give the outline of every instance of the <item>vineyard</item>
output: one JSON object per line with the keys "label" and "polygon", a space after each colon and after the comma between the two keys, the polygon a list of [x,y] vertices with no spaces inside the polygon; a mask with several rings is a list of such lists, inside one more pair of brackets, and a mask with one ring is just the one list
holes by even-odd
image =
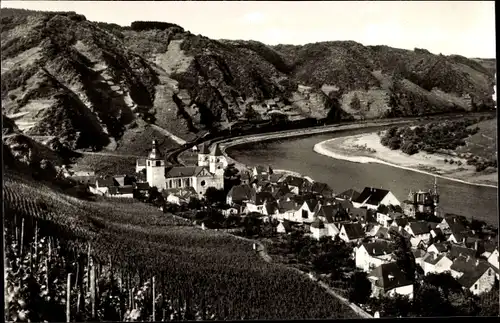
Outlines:
{"label": "vineyard", "polygon": [[110,321],[241,319],[290,319],[355,317],[354,313],[311,281],[280,265],[265,263],[252,249],[251,243],[239,240],[225,233],[199,230],[188,222],[163,213],[154,207],[135,201],[103,199],[81,200],[40,184],[7,176],[4,182],[3,192],[5,219],[6,258],[6,321],[80,321],[87,320]]}

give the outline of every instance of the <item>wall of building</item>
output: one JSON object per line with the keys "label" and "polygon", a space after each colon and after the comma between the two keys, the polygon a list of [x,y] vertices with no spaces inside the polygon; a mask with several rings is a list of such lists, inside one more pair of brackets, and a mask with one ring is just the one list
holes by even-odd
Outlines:
{"label": "wall of building", "polygon": [[495,280],[495,274],[493,270],[494,269],[489,268],[470,289],[470,290],[473,294],[478,295],[482,293],[487,292],[493,288]]}
{"label": "wall of building", "polygon": [[387,294],[392,297],[393,296],[397,295],[395,294],[401,295],[405,295],[409,297],[411,300],[413,297],[413,285],[409,285],[405,286],[402,286],[388,291]]}
{"label": "wall of building", "polygon": [[398,199],[390,192],[384,197],[380,204],[387,205],[400,205],[400,203]]}

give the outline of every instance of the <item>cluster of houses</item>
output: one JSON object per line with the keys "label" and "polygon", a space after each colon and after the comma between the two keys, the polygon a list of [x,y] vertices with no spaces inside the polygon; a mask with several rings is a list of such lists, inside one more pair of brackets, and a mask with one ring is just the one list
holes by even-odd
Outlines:
{"label": "cluster of houses", "polygon": [[[389,190],[367,187],[360,193],[352,189],[336,195],[328,185],[306,177],[274,172],[271,167],[257,166],[240,172],[241,184],[231,187],[226,196],[226,207],[221,211],[225,215],[240,215],[257,214],[265,220],[278,219],[277,233],[288,234],[298,226],[305,228],[309,235],[317,240],[323,237],[339,238],[347,243],[355,243],[353,255],[357,268],[366,272],[372,284],[373,296],[401,294],[413,297],[413,284],[405,279],[394,258],[393,230],[409,240],[417,263],[425,274],[450,272],[462,286],[477,295],[492,289],[499,274],[499,256],[496,232],[478,232],[472,230],[464,217],[453,215],[445,215],[440,222],[417,221],[416,213],[438,214],[439,198],[436,181],[432,191],[411,193],[408,199],[401,202]],[[92,193],[114,197],[133,197],[135,192],[146,194],[150,187],[156,187],[167,196],[167,201],[176,204],[188,203],[191,197],[202,198],[209,187],[224,189],[224,169],[229,165],[217,144],[211,151],[204,146],[200,146],[197,166],[166,166],[154,140],[152,150],[147,159],[137,161],[136,171],[139,176],[120,176],[97,178],[92,174],[73,174],[72,178],[89,186]]]}
{"label": "cluster of houses", "polygon": [[241,172],[242,183],[231,188],[227,195],[227,207],[237,214],[259,213],[265,218],[279,220],[277,232],[286,234],[291,232],[297,225],[307,228],[310,236],[317,239],[327,236],[333,238],[337,237],[346,242],[356,244],[353,255],[357,268],[366,272],[372,284],[372,296],[377,297],[398,294],[413,297],[413,283],[405,279],[395,260],[391,230],[397,232],[409,240],[416,262],[422,269],[424,274],[449,272],[465,288],[477,295],[492,289],[499,274],[499,256],[496,233],[485,234],[469,229],[468,221],[464,217],[453,215],[446,215],[438,222],[418,221],[415,216],[417,212],[437,214],[439,199],[436,182],[433,191],[410,193],[411,197],[401,203],[390,191],[378,188],[366,187],[361,193],[351,189],[336,195],[327,184],[296,176],[276,173],[269,167],[258,166],[247,172]]}

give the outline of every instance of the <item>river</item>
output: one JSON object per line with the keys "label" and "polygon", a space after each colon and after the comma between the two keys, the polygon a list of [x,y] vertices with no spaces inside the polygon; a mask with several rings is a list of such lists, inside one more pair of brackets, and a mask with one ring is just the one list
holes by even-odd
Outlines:
{"label": "river", "polygon": [[[310,177],[315,180],[327,183],[337,194],[351,188],[361,192],[367,186],[389,189],[401,201],[407,199],[409,190],[432,189],[434,181],[433,176],[376,163],[363,164],[335,159],[315,153],[313,149],[314,145],[322,141],[337,137],[357,134],[374,131],[374,127],[370,129],[349,130],[336,133],[322,134],[305,137],[283,139],[244,144],[227,148],[227,153],[237,161],[249,165],[269,165],[276,169],[285,169],[297,172]],[[498,227],[497,188],[476,186],[444,179],[438,179],[438,187],[440,194],[440,205],[442,212],[460,214],[465,216],[483,220]]]}

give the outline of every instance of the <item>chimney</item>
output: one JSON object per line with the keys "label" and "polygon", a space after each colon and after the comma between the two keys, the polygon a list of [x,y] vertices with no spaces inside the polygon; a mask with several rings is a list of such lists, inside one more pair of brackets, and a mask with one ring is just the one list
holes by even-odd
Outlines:
{"label": "chimney", "polygon": [[477,239],[474,244],[474,248],[477,252],[479,249],[479,243]]}
{"label": "chimney", "polygon": [[475,267],[476,265],[476,268],[479,264],[479,259],[476,259]]}
{"label": "chimney", "polygon": [[470,255],[467,255],[466,261],[468,262],[470,259]]}

